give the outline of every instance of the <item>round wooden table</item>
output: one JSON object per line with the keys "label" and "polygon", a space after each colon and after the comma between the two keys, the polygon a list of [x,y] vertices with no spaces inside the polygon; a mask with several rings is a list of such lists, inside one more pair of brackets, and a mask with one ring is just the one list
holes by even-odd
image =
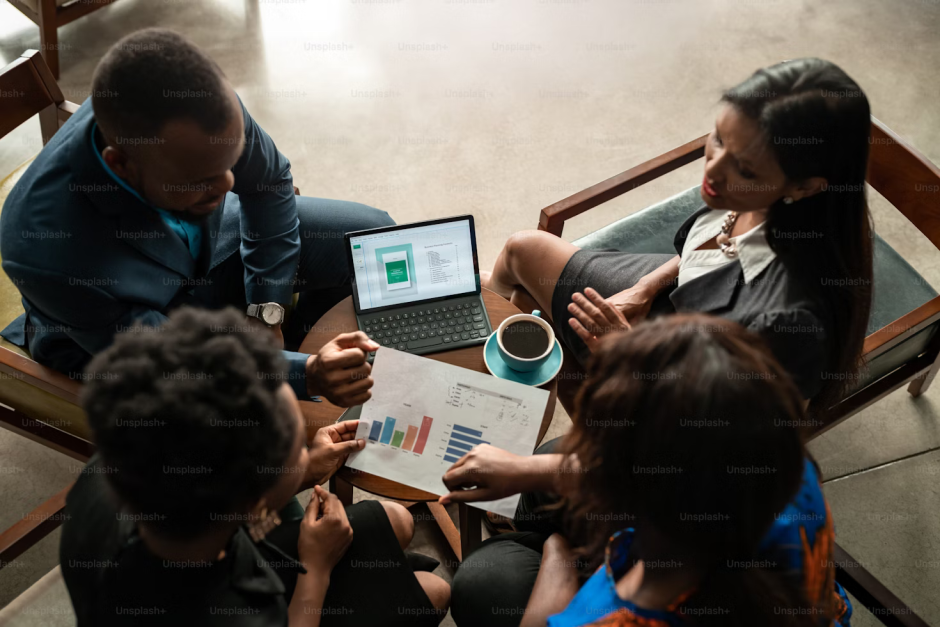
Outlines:
{"label": "round wooden table", "polygon": [[[460,505],[460,532],[459,536],[451,518],[437,501],[439,496],[380,477],[344,467],[331,480],[331,489],[345,504],[352,504],[352,486],[380,496],[408,502],[426,502],[459,560],[480,541],[480,509]],[[300,352],[314,354],[337,335],[358,330],[352,299],[348,296],[324,315],[310,331],[299,348]],[[429,354],[424,357],[488,374],[483,357],[483,344],[477,346]],[[335,422],[345,410],[323,399],[321,403],[301,402],[310,435],[322,426]],[[491,291],[483,288],[483,299],[493,330],[508,317],[522,312],[508,301]],[[551,392],[539,431],[537,445],[544,438],[553,417],[557,396],[557,383],[555,379],[541,387]]]}

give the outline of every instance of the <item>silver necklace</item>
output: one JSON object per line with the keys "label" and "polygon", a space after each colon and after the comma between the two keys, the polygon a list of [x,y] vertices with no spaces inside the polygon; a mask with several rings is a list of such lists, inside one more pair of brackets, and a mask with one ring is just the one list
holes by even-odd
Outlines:
{"label": "silver necklace", "polygon": [[730,234],[736,222],[738,215],[736,211],[729,211],[725,218],[720,231],[716,238],[716,242],[724,255],[730,258],[735,258],[737,254],[736,244],[731,241]]}

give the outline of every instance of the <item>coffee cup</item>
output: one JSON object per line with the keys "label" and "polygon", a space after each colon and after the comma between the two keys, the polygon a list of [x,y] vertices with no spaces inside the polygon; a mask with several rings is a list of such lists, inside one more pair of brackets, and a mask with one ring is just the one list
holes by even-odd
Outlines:
{"label": "coffee cup", "polygon": [[500,356],[509,367],[519,372],[528,372],[538,369],[547,361],[555,346],[555,336],[551,325],[540,316],[540,312],[536,310],[531,314],[519,314],[508,317],[499,325],[495,333]]}

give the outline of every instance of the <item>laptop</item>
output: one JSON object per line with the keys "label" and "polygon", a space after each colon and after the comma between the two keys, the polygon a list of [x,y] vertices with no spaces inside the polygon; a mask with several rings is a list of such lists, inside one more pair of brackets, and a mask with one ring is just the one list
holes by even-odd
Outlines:
{"label": "laptop", "polygon": [[[381,345],[419,355],[483,344],[493,331],[482,297],[473,217],[469,214],[454,217],[345,233],[345,242],[348,261],[352,270],[352,294],[359,328]],[[375,355],[373,351],[367,359],[371,362]]]}

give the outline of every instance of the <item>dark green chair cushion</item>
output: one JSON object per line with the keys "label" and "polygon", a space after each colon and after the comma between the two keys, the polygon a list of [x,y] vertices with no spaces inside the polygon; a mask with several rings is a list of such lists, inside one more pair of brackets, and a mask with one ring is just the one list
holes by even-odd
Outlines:
{"label": "dark green chair cushion", "polygon": [[[703,206],[698,185],[675,196],[637,212],[573,242],[578,247],[591,250],[613,249],[634,253],[674,253],[674,237],[680,226],[690,215]],[[873,332],[886,326],[937,296],[937,292],[892,248],[876,234],[874,246],[874,298],[868,331]],[[856,390],[866,386],[922,353],[938,328],[936,323],[871,361]]]}

